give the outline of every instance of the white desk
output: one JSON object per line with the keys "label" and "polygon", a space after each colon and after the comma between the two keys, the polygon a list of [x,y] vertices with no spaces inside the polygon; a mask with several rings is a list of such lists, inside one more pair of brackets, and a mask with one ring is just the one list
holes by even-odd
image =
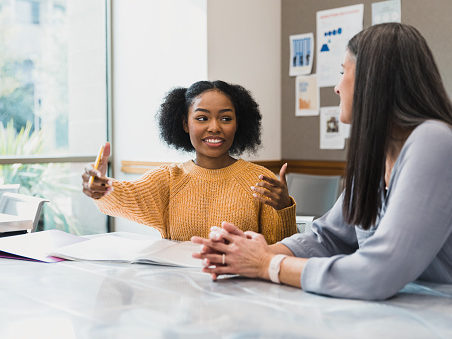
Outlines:
{"label": "white desk", "polygon": [[209,276],[194,269],[171,268],[146,265],[63,262],[52,264],[0,259],[0,338],[6,339],[13,338],[159,338],[297,338],[301,337],[318,338],[452,338],[452,285],[427,285],[410,284],[395,298],[382,302],[370,302],[329,298],[307,293],[295,288],[249,279],[235,278],[212,282]]}
{"label": "white desk", "polygon": [[21,217],[13,215],[8,214],[0,213],[0,232],[5,232],[20,231],[30,229],[34,228],[33,227],[33,220],[25,219]]}

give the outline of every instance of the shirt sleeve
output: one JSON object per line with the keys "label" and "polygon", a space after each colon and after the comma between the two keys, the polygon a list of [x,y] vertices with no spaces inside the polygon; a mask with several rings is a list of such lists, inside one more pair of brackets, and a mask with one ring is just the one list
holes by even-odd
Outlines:
{"label": "shirt sleeve", "polygon": [[367,239],[359,249],[352,254],[338,254],[328,258],[313,257],[307,261],[301,277],[301,285],[306,291],[338,297],[377,300],[385,299],[394,295],[406,284],[418,278],[436,256],[452,233],[452,190],[450,186],[452,179],[452,132],[445,124],[442,129],[427,122],[415,129],[406,142],[393,169],[386,202],[387,207],[374,235]]}
{"label": "shirt sleeve", "polygon": [[315,220],[312,225],[311,231],[303,233],[298,233],[289,238],[282,240],[281,243],[290,249],[293,254],[297,257],[307,258],[314,257],[329,257],[338,254],[349,254],[354,252],[358,248],[358,244],[354,227],[345,223],[343,217],[342,211],[343,193],[332,208],[332,209],[323,216]]}

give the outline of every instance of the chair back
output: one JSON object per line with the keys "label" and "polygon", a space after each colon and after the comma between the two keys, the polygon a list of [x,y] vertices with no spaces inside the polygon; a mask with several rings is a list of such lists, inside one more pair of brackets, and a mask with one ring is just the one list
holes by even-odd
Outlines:
{"label": "chair back", "polygon": [[323,176],[294,173],[289,173],[287,175],[287,179],[289,194],[296,200],[296,214],[298,215],[319,217],[326,213],[333,206],[337,199],[339,194],[341,180],[341,176]]}
{"label": "chair back", "polygon": [[0,185],[0,199],[5,192],[18,193],[20,186],[20,184],[6,184],[4,185]]}
{"label": "chair back", "polygon": [[2,213],[19,216],[25,219],[33,220],[33,227],[31,231],[32,232],[36,231],[40,216],[42,208],[44,203],[50,201],[45,199],[37,197],[31,196],[15,193],[5,192],[0,199],[0,213]]}

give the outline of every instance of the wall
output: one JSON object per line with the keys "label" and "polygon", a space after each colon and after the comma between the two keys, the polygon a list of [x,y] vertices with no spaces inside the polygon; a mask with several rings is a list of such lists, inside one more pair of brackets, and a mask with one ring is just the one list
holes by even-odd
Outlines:
{"label": "wall", "polygon": [[262,146],[257,154],[248,156],[244,154],[244,158],[256,160],[281,160],[281,122],[280,113],[281,107],[280,94],[280,52],[281,2],[277,0],[209,0],[207,4],[208,50],[208,79],[213,80],[219,79],[239,84],[250,90],[260,106],[263,117],[262,126]]}
{"label": "wall", "polygon": [[[364,3],[364,28],[371,25],[371,3],[376,1],[366,0],[362,1],[340,0],[282,0],[281,59],[281,96],[282,100],[281,107],[282,130],[281,139],[283,159],[311,160],[346,160],[346,150],[319,150],[319,117],[294,117],[295,86],[294,78],[288,76],[290,47],[289,42],[289,35],[293,34],[313,32],[316,37],[316,11],[357,4]],[[450,36],[450,13],[452,13],[452,1],[446,0],[425,1],[421,0],[402,0],[402,22],[417,27],[427,40],[432,50],[449,94],[452,95],[452,69],[450,65],[450,56],[452,52],[452,40]],[[339,99],[333,92],[333,87],[321,88],[320,94],[321,98],[321,106],[333,106],[339,104]],[[313,73],[316,67],[314,60]]]}

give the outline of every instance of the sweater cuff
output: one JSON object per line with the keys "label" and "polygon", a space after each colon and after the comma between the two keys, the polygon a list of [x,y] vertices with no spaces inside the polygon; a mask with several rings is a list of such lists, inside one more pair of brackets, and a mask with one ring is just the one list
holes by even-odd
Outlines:
{"label": "sweater cuff", "polygon": [[290,198],[292,204],[289,206],[283,209],[279,210],[276,211],[278,215],[281,220],[283,227],[285,236],[289,236],[295,233],[297,233],[296,220],[296,204],[295,200],[291,197]]}
{"label": "sweater cuff", "polygon": [[97,207],[102,213],[110,215],[115,216],[114,212],[120,211],[121,202],[118,193],[120,190],[120,182],[115,179],[110,178],[113,182],[112,187],[113,185],[113,191],[99,199],[93,199]]}

